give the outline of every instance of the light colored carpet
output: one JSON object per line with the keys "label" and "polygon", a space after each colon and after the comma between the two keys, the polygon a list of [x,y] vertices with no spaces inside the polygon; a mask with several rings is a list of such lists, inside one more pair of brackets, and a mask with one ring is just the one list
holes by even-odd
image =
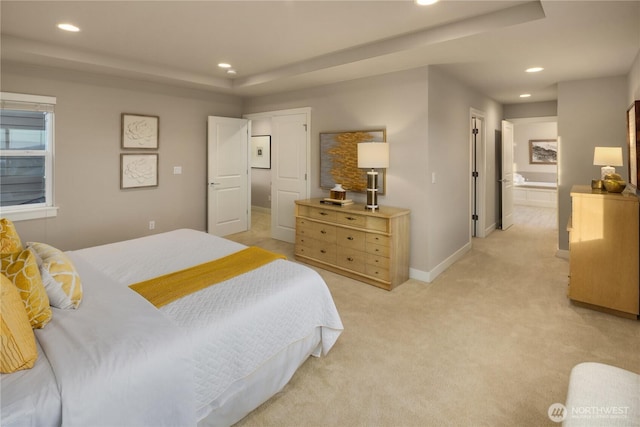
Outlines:
{"label": "light colored carpet", "polygon": [[[521,221],[506,231],[495,231],[484,239],[474,239],[472,250],[430,284],[412,280],[389,292],[319,269],[331,291],[346,329],[327,357],[308,359],[284,389],[240,422],[238,426],[532,426],[557,425],[549,420],[546,412],[551,404],[565,401],[569,374],[572,366],[584,361],[598,361],[640,373],[640,322],[624,319],[574,306],[566,298],[568,262],[554,256],[556,249],[555,215],[530,209],[516,217]],[[293,259],[293,245],[268,239],[268,216],[257,214],[253,222],[267,227],[254,226],[253,231],[232,236],[234,240],[283,252]],[[530,224],[521,220],[527,217],[540,217],[536,212],[547,215],[551,222]]]}

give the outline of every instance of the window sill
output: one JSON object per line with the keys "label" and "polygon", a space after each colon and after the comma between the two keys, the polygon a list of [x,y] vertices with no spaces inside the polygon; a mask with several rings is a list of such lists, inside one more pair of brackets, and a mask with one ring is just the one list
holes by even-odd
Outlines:
{"label": "window sill", "polygon": [[14,222],[37,219],[48,218],[56,217],[59,208],[54,206],[55,207],[41,207],[29,209],[2,211],[1,216],[6,218]]}

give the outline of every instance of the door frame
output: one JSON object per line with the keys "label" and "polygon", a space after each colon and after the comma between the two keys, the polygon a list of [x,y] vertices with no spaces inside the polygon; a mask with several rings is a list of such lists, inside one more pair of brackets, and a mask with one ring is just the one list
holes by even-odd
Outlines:
{"label": "door frame", "polygon": [[[311,193],[310,175],[311,165],[311,107],[303,107],[299,108],[280,110],[276,110],[254,113],[243,114],[242,118],[248,119],[250,121],[260,119],[271,119],[277,116],[282,116],[296,114],[305,114],[308,128],[306,134],[306,177],[306,184],[305,188],[306,196],[305,198],[309,198]],[[271,153],[277,153],[273,146],[277,144],[276,138],[272,138],[272,144]],[[249,230],[251,227],[251,205],[249,208]],[[248,192],[251,193],[250,184],[249,186]],[[249,179],[249,184],[251,183],[251,176]],[[271,206],[271,210],[273,213],[273,206]],[[273,198],[270,204],[274,203]]]}
{"label": "door frame", "polygon": [[474,197],[473,178],[472,173],[474,170],[474,139],[473,130],[474,126],[473,122],[474,118],[482,121],[482,128],[478,135],[479,139],[476,153],[475,151],[477,171],[479,175],[477,182],[477,190],[475,196],[478,218],[476,225],[476,237],[482,238],[486,237],[486,173],[487,169],[486,162],[486,117],[483,111],[472,108],[470,108],[469,122],[469,145],[470,149],[469,160],[469,216],[469,242],[473,237],[473,218],[472,220]]}

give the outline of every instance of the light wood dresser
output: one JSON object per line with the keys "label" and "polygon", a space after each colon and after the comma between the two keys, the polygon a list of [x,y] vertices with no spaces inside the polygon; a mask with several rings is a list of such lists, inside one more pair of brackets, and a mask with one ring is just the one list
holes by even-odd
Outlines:
{"label": "light wood dresser", "polygon": [[325,205],[319,199],[296,200],[296,233],[295,254],[297,260],[388,290],[392,289],[409,279],[409,224],[410,210],[385,206],[374,212],[366,210],[364,204],[355,204],[344,206]]}
{"label": "light wood dresser", "polygon": [[639,219],[640,214],[638,197],[631,193],[610,193],[599,190],[592,190],[590,186],[574,186],[571,191],[572,213],[569,225],[570,274],[568,295],[571,300],[594,309],[629,318],[637,318],[640,313],[640,293],[639,248],[640,244]]}

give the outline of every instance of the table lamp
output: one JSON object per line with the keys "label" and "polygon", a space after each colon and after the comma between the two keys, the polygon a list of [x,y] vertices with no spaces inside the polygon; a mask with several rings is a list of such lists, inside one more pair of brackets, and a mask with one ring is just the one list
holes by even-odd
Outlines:
{"label": "table lamp", "polygon": [[601,180],[604,180],[605,175],[615,173],[615,166],[623,166],[622,152],[622,148],[618,147],[595,147],[593,164],[596,165],[601,166]]}
{"label": "table lamp", "polygon": [[365,143],[358,143],[357,148],[358,168],[371,168],[367,173],[367,200],[366,209],[373,211],[379,208],[377,201],[377,195],[378,189],[377,182],[378,172],[374,169],[379,168],[388,168],[389,164],[389,147],[388,143],[380,142],[369,142]]}

